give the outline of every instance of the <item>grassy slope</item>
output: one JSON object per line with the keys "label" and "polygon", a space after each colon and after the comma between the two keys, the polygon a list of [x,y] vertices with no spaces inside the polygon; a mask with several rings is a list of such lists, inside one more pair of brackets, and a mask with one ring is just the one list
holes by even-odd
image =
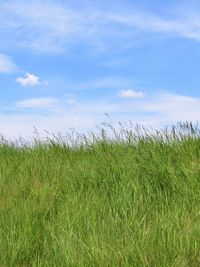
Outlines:
{"label": "grassy slope", "polygon": [[189,137],[178,140],[174,140],[170,143],[157,139],[140,137],[136,144],[131,141],[126,143],[118,142],[111,144],[104,140],[89,147],[76,148],[72,149],[53,143],[47,146],[38,145],[31,149],[22,149],[7,145],[1,145],[0,152],[0,266],[137,266],[164,266],[170,266],[185,267],[200,266],[200,143],[199,132]]}

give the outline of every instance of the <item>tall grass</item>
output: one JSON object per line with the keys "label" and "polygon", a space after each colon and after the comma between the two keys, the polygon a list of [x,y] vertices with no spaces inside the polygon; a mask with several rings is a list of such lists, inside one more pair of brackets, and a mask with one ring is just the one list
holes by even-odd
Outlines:
{"label": "tall grass", "polygon": [[185,267],[200,266],[200,126],[189,123],[180,123],[175,127],[158,131],[150,131],[138,126],[127,127],[120,123],[120,129],[116,130],[110,125],[104,125],[96,135],[90,132],[87,136],[78,134],[73,131],[65,136],[59,134],[47,138],[45,142],[36,137],[32,143],[27,143],[23,140],[8,141],[2,137],[0,147],[0,266],[73,266],[120,266]]}

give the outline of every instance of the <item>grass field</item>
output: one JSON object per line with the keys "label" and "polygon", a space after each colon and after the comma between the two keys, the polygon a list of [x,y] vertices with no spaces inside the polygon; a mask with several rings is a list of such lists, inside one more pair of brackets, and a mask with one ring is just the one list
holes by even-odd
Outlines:
{"label": "grass field", "polygon": [[[42,266],[63,266],[78,267],[103,266],[118,266],[187,267],[200,266],[200,131],[199,126],[188,123],[183,123],[172,129],[152,133],[138,127],[127,129],[122,124],[120,130],[116,131],[108,125],[95,136],[91,133],[87,136],[69,134],[64,137],[58,135],[45,143],[36,138],[33,145],[25,144],[22,140],[17,142],[9,142],[2,138],[0,149],[0,266]],[[106,131],[111,131],[112,135],[107,135]]]}

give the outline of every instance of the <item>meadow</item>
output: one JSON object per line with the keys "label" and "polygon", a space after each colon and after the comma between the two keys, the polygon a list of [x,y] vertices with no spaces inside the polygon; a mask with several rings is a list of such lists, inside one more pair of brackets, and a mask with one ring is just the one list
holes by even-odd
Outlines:
{"label": "meadow", "polygon": [[58,134],[43,141],[38,137],[28,143],[22,139],[10,141],[2,137],[0,143],[0,266],[4,267],[11,266],[49,266],[90,267],[94,266],[133,267],[147,266],[156,267],[200,267],[200,129],[198,124],[194,125],[189,122],[179,123],[174,127],[157,131],[150,131],[138,126],[127,127],[121,123],[117,131],[110,125],[105,125],[95,134],[91,132],[85,135],[78,134],[72,131],[64,136]]}

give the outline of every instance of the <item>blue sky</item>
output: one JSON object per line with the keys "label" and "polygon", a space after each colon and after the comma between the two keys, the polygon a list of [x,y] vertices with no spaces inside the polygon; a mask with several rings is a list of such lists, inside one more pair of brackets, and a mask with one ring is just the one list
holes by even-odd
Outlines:
{"label": "blue sky", "polygon": [[41,133],[45,129],[51,132],[64,132],[68,129],[74,127],[79,131],[93,130],[96,125],[108,120],[104,113],[109,114],[112,122],[131,120],[134,123],[138,123],[148,126],[158,127],[186,120],[198,121],[200,117],[200,0],[185,1],[181,0],[170,0],[166,1],[154,0],[113,0],[107,1],[101,0],[85,1],[67,0],[36,0],[32,1],[18,0],[0,1],[0,82],[1,86],[0,95],[0,132],[7,136],[27,136],[32,135],[34,125]]}

